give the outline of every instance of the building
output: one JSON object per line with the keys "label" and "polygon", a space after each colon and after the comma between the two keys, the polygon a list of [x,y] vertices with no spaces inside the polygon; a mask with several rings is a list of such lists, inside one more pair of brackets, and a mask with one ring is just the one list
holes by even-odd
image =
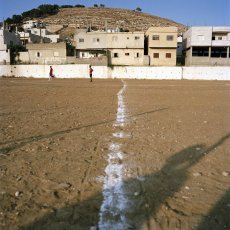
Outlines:
{"label": "building", "polygon": [[41,22],[36,21],[38,20],[30,20],[23,22],[23,25],[22,26],[24,30],[27,30],[33,28],[44,27],[44,24]]}
{"label": "building", "polygon": [[57,43],[59,39],[60,36],[57,34],[53,34],[48,31],[44,28],[31,28],[30,30],[26,30],[29,32],[34,35],[35,35],[39,36],[43,38],[43,42],[49,41],[49,42],[53,43]]}
{"label": "building", "polygon": [[20,37],[15,33],[8,30],[2,29],[0,29],[0,64],[9,64],[12,62],[12,58],[13,58],[10,54],[10,50],[14,45],[18,45],[21,46]]}
{"label": "building", "polygon": [[77,58],[84,59],[89,59],[87,60],[98,58],[107,57],[108,65],[120,65],[135,66],[144,65],[146,57],[144,55],[144,32],[108,32],[102,31],[88,32],[85,30],[78,30],[74,37]]}
{"label": "building", "polygon": [[38,44],[27,44],[26,47],[28,51],[28,54],[29,60],[27,61],[31,64],[66,64],[67,57],[66,52],[67,54],[66,47],[66,43],[42,43]]}
{"label": "building", "polygon": [[27,32],[18,32],[19,36],[20,34],[20,39],[22,43],[24,46],[29,43],[49,43],[52,41],[48,38],[44,38],[38,35]]}
{"label": "building", "polygon": [[224,66],[230,66],[230,27],[206,27],[192,27],[184,33],[183,38],[183,49],[185,61],[185,65],[189,66],[192,65],[204,65],[213,66],[217,65]]}
{"label": "building", "polygon": [[147,30],[146,34],[147,44],[147,50],[150,60],[150,66],[175,66],[176,64],[177,42],[177,27],[151,27]]}

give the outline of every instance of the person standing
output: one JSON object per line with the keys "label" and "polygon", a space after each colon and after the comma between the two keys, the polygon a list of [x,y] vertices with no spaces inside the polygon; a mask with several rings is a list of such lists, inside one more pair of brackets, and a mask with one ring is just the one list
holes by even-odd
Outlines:
{"label": "person standing", "polygon": [[54,77],[53,70],[52,66],[50,66],[49,79],[50,80]]}
{"label": "person standing", "polygon": [[91,65],[89,65],[89,70],[90,82],[92,82],[92,75],[94,70],[93,69]]}

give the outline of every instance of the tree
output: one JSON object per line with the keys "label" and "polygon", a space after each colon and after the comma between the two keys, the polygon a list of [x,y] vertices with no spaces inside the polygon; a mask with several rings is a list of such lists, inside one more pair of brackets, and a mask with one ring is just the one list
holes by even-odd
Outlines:
{"label": "tree", "polygon": [[19,45],[15,45],[11,44],[9,47],[10,51],[10,63],[12,64],[16,64],[16,56],[20,55],[19,54],[19,52],[24,51],[25,51],[25,47]]}
{"label": "tree", "polygon": [[59,7],[64,8],[73,8],[73,6],[71,5],[62,5]]}
{"label": "tree", "polygon": [[100,4],[100,7],[103,8],[106,6],[104,4]]}
{"label": "tree", "polygon": [[47,15],[52,15],[57,13],[59,9],[59,6],[57,5],[43,4],[38,7],[38,8],[40,11],[41,15],[45,15],[49,14]]}
{"label": "tree", "polygon": [[142,10],[139,6],[138,8],[137,6],[136,11],[141,12]]}
{"label": "tree", "polygon": [[85,5],[82,5],[78,4],[76,5],[75,6],[75,7],[80,8],[85,8]]}
{"label": "tree", "polygon": [[16,24],[20,24],[22,21],[22,16],[20,15],[13,15],[12,18],[13,23]]}
{"label": "tree", "polygon": [[97,8],[99,6],[97,4],[93,4],[95,5],[93,6]]}

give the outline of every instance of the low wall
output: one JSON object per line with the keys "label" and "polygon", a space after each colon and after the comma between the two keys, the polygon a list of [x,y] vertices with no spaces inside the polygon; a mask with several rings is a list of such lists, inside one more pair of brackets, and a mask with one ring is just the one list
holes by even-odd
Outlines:
{"label": "low wall", "polygon": [[182,75],[182,71],[181,67],[144,67],[142,66],[138,67],[134,67],[128,66],[130,67],[116,67],[112,68],[111,73],[111,77],[114,78],[119,78],[138,79],[180,79],[182,78],[181,73]]}
{"label": "low wall", "polygon": [[182,72],[183,70],[182,77],[183,79],[192,80],[230,80],[230,67],[182,67]]}
{"label": "low wall", "polygon": [[[100,66],[93,66],[94,71],[92,76],[95,78],[116,78],[139,79],[163,79],[167,80],[172,79],[178,80],[182,79],[193,80],[230,80],[230,67],[146,67],[142,66],[138,67],[134,67],[128,66],[129,67],[118,66],[114,67]],[[5,76],[12,77],[10,76],[19,77],[48,78],[49,74],[49,65],[0,65],[0,77]],[[55,74],[57,78],[89,78],[88,69],[89,65],[83,64],[71,64],[67,65],[52,65]]]}

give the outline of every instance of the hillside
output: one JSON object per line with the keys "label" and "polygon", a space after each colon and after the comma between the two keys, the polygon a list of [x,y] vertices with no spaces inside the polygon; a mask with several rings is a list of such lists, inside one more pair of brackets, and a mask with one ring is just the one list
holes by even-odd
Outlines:
{"label": "hillside", "polygon": [[91,28],[96,29],[104,29],[106,24],[108,28],[114,29],[118,27],[126,30],[133,31],[141,31],[145,32],[150,26],[174,26],[178,27],[178,32],[183,32],[186,27],[181,24],[168,19],[163,18],[140,12],[125,9],[111,8],[63,8],[55,15],[49,16],[42,19],[50,28],[54,27],[63,26],[63,28],[55,31],[64,37],[67,37],[72,39],[76,28],[86,28],[91,25]]}

